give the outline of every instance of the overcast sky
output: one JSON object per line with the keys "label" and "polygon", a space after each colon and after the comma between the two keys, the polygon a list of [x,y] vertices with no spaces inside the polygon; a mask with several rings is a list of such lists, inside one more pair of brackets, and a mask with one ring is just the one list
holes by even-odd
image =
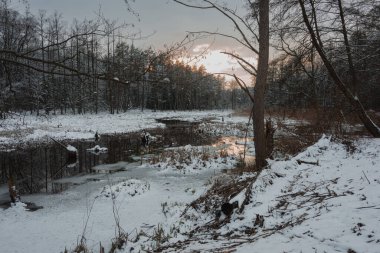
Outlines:
{"label": "overcast sky", "polygon": [[[140,16],[138,17],[129,12],[124,0],[29,0],[30,9],[33,13],[37,13],[41,9],[45,10],[50,14],[56,11],[63,14],[64,19],[70,23],[74,18],[81,20],[85,18],[89,19],[93,19],[100,8],[105,17],[127,23],[134,24],[137,30],[141,31],[142,35],[150,35],[148,38],[134,42],[137,46],[144,47],[152,46],[155,49],[161,49],[165,45],[171,45],[182,40],[186,35],[186,31],[199,31],[204,30],[232,34],[234,33],[233,26],[226,18],[216,11],[212,10],[203,10],[188,8],[178,4],[170,0],[136,0],[130,4],[133,9]],[[252,56],[247,54],[237,45],[230,40],[224,39],[218,38],[199,41],[192,50],[198,50],[212,43],[208,56],[201,61],[209,72],[221,72],[239,68],[229,58],[218,52],[223,51],[236,51],[247,57]],[[244,0],[228,0],[228,4],[244,13],[243,4]]]}

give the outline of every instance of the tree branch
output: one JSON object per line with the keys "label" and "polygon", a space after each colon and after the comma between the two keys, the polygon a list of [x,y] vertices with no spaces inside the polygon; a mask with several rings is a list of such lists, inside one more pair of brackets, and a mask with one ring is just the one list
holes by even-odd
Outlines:
{"label": "tree branch", "polygon": [[244,66],[243,68],[252,75],[255,76],[256,76],[257,72],[257,69],[253,65],[243,58],[233,53],[226,52],[222,52],[220,53],[228,55],[238,60],[239,61],[240,61],[249,66],[252,70],[246,70],[246,69]]}

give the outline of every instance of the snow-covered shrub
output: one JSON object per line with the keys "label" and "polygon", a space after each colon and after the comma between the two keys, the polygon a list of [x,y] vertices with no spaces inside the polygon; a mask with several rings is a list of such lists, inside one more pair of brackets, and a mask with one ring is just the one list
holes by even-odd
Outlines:
{"label": "snow-covered shrub", "polygon": [[232,136],[245,137],[247,133],[249,137],[253,137],[253,128],[251,124],[243,123],[218,123],[212,122],[214,123],[202,123],[198,125],[198,129],[196,130],[200,133],[203,133],[208,135],[217,136]]}
{"label": "snow-covered shrub", "polygon": [[125,181],[118,183],[114,185],[108,185],[103,187],[100,194],[99,193],[98,197],[104,197],[108,198],[110,197],[114,199],[118,198],[119,196],[123,198],[128,197],[132,197],[143,194],[143,193],[147,192],[150,188],[150,187],[149,183],[141,180],[134,179],[130,179]]}
{"label": "snow-covered shrub", "polygon": [[171,148],[164,151],[160,156],[152,158],[150,161],[151,165],[158,169],[163,170],[169,170],[180,171],[184,173],[203,169],[212,168],[217,169],[218,166],[216,165],[221,163],[226,165],[227,167],[231,167],[235,164],[235,160],[232,157],[223,155],[224,153],[216,149],[208,147],[200,147],[188,145],[180,148]]}

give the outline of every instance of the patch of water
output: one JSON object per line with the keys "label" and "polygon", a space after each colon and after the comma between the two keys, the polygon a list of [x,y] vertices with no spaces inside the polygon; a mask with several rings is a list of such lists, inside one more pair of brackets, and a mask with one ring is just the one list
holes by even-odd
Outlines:
{"label": "patch of water", "polygon": [[222,136],[224,137],[220,137],[218,141],[212,145],[214,147],[220,150],[220,152],[225,152],[230,156],[234,156],[239,158],[247,164],[253,164],[255,161],[255,155],[254,142],[251,140],[243,138],[232,136]]}
{"label": "patch of water", "polygon": [[[64,145],[71,145],[77,149],[77,161],[71,164],[67,150],[55,142],[39,144],[32,144],[27,147],[17,147],[10,152],[0,152],[0,189],[7,189],[6,185],[9,173],[11,173],[21,194],[43,192],[60,192],[71,186],[85,183],[89,181],[102,180],[103,175],[98,173],[114,173],[118,171],[128,171],[128,174],[136,174],[141,178],[147,172],[134,170],[152,154],[157,155],[168,147],[190,145],[194,146],[209,145],[227,155],[243,158],[245,155],[245,163],[252,163],[254,159],[254,151],[253,142],[237,137],[212,137],[203,135],[197,131],[197,123],[172,120],[163,120],[168,127],[148,130],[152,136],[156,137],[156,141],[151,144],[148,150],[142,148],[140,133],[136,133],[112,135],[102,135],[99,140],[86,140],[64,141]],[[107,152],[97,152],[97,146],[104,151],[103,147],[107,148]],[[149,153],[142,156],[142,152]],[[7,196],[6,192],[0,196]]]}
{"label": "patch of water", "polygon": [[[103,171],[107,167],[108,172],[112,172],[115,170],[123,169],[119,162],[128,163],[134,162],[134,158],[140,157],[142,150],[140,133],[128,133],[130,134],[106,135],[101,135],[99,140],[92,139],[88,140],[62,141],[64,147],[58,143],[52,141],[48,143],[32,143],[27,146],[14,147],[9,151],[0,151],[0,188],[7,188],[6,184],[11,173],[16,183],[17,188],[21,194],[41,192],[59,192],[66,189],[70,184],[68,181],[62,183],[61,179],[77,177],[99,173],[98,165],[106,164],[110,165],[101,167]],[[151,135],[156,137],[156,141],[150,144],[149,153],[160,153],[164,147],[188,145],[202,145],[211,143],[211,138],[207,138],[195,132],[194,124],[172,126],[174,124],[169,124],[167,128],[160,128],[147,130]],[[77,158],[72,164],[72,159],[64,146],[68,145],[75,147],[77,151]],[[107,152],[96,152],[96,146],[107,148]]]}

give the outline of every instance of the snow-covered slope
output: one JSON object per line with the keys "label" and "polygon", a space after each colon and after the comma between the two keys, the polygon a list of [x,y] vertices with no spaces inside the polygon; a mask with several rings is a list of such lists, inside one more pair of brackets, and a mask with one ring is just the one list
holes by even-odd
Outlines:
{"label": "snow-covered slope", "polygon": [[[324,136],[320,141],[295,157],[287,161],[271,161],[270,168],[263,171],[253,185],[251,198],[243,213],[234,213],[226,224],[220,221],[214,221],[214,227],[218,228],[204,230],[199,224],[207,221],[206,227],[210,228],[210,214],[199,215],[195,220],[198,225],[198,229],[192,233],[192,237],[174,245],[166,251],[172,252],[179,251],[189,252],[196,250],[203,252],[236,252],[347,252],[380,252],[380,139],[362,139],[353,143],[347,142],[342,143],[333,141]],[[262,227],[257,223],[258,214],[263,217],[265,223]]]}

